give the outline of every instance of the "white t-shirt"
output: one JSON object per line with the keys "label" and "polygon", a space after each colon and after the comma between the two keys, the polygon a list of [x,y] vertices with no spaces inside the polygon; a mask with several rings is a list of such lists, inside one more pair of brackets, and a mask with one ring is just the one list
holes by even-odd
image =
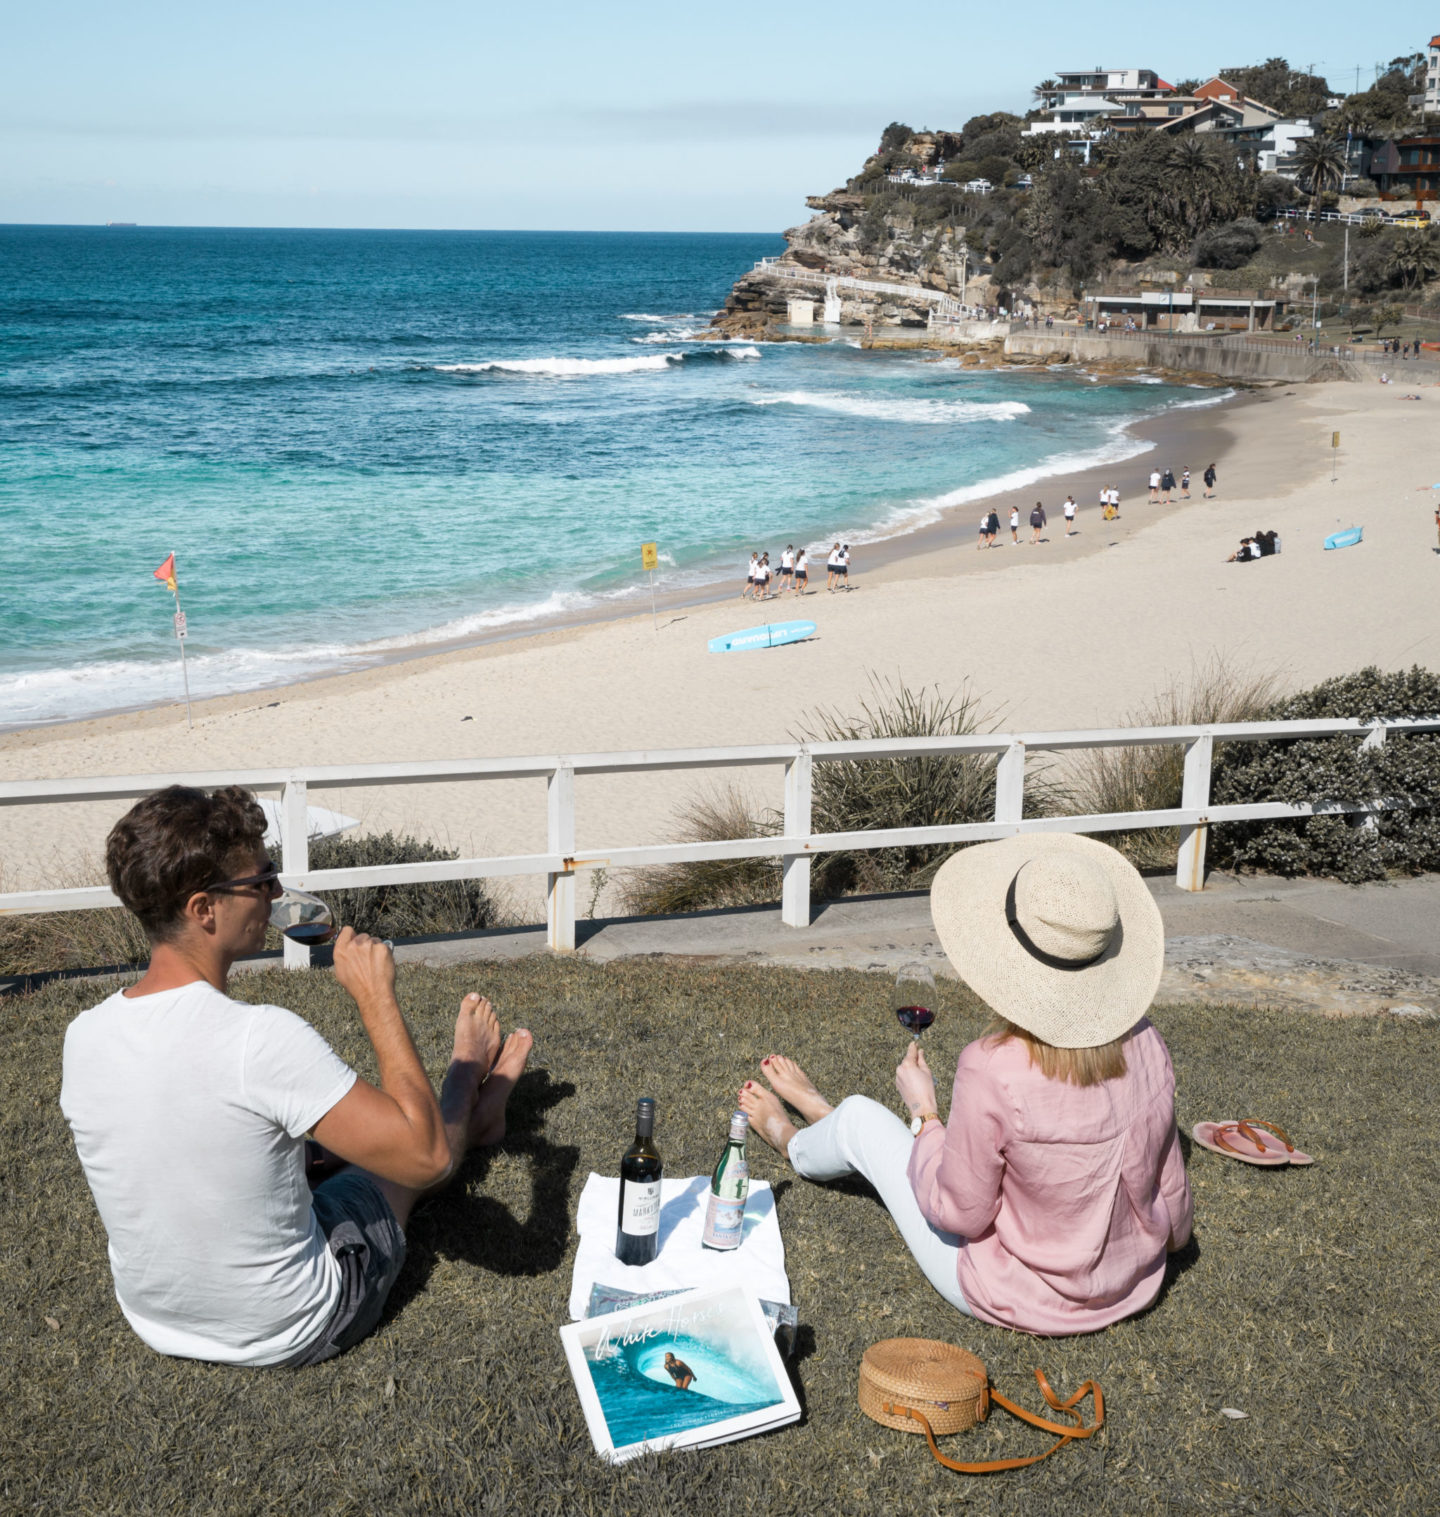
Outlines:
{"label": "white t-shirt", "polygon": [[1018,527],[1019,521],[1019,517],[1018,508],[1012,508],[1010,514],[1009,523],[1012,529]]}
{"label": "white t-shirt", "polygon": [[1071,499],[1067,499],[1064,504],[1063,509],[1065,517],[1069,519],[1074,517],[1076,510],[1076,503]]}
{"label": "white t-shirt", "polygon": [[787,550],[781,555],[781,568],[788,571],[794,567],[794,555],[791,551]]}
{"label": "white t-shirt", "polygon": [[804,572],[808,573],[808,557],[806,552],[802,550],[799,554],[796,562],[795,567],[797,573]]}
{"label": "white t-shirt", "polygon": [[236,1002],[202,981],[138,999],[116,994],[77,1017],[66,1030],[60,1103],[108,1237],[117,1301],[137,1335],[162,1354],[259,1367],[285,1360],[319,1335],[339,1303],[340,1271],[312,1209],[304,1172],[303,1136],[350,1090],[357,1077],[308,1023],[281,1007]]}
{"label": "white t-shirt", "polygon": [[1150,478],[1150,488],[1153,490],[1159,488],[1161,480],[1160,472],[1156,471],[1152,471]]}

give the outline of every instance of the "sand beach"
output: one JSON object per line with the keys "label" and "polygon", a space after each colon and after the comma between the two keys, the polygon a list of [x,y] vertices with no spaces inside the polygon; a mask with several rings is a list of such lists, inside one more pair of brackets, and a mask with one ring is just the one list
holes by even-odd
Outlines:
{"label": "sand beach", "polygon": [[[1221,406],[1169,413],[1152,451],[1121,464],[1016,492],[1023,523],[1036,496],[1051,515],[1043,545],[975,549],[979,504],[960,507],[942,523],[856,554],[851,594],[817,592],[755,608],[732,589],[660,604],[658,631],[648,612],[398,660],[371,670],[197,704],[193,731],[179,705],[0,735],[0,778],[10,780],[754,743],[785,740],[816,706],[854,712],[875,677],[972,691],[995,721],[1024,731],[1107,726],[1212,655],[1299,687],[1373,663],[1385,668],[1440,664],[1440,633],[1433,611],[1440,557],[1435,553],[1440,389],[1406,400],[1403,386],[1335,383],[1270,388]],[[410,831],[473,854],[538,851],[544,845],[544,789],[540,780],[328,792],[320,799],[373,827]],[[100,880],[96,862],[116,806],[9,808],[0,842],[4,889]],[[579,845],[586,848],[659,841],[673,834],[673,809],[703,777],[588,777],[577,785]],[[814,619],[813,640],[760,654],[710,655],[707,639],[761,620]],[[1193,470],[1192,500],[1167,507],[1146,504],[1148,471],[1168,464]],[[1280,532],[1282,554],[1249,565],[1224,562],[1241,537],[1259,528]],[[1103,474],[1122,489],[1122,520],[1103,523],[1094,497]],[[1363,524],[1363,545],[1326,553],[1326,533]],[[1069,489],[1079,501],[1078,534],[1067,541],[1058,505]],[[749,776],[763,798],[779,804],[779,770]],[[1201,470],[1214,457],[1220,470],[1218,498],[1202,500]],[[516,893],[520,910],[539,909],[539,883]]]}

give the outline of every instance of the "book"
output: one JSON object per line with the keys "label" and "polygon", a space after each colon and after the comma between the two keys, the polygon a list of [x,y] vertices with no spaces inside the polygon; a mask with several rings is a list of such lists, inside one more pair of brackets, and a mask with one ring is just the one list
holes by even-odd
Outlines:
{"label": "book", "polygon": [[800,1407],[758,1297],[746,1286],[732,1285],[669,1296],[566,1325],[559,1331],[596,1452],[615,1464],[649,1451],[683,1447],[707,1447],[753,1435],[799,1419]]}

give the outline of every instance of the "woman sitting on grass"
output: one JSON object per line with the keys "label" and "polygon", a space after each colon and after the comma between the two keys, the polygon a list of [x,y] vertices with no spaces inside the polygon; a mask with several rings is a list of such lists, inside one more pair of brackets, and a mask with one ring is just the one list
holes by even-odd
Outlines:
{"label": "woman sitting on grass", "polygon": [[[859,1172],[875,1187],[928,1280],[957,1310],[989,1323],[1049,1336],[1091,1332],[1145,1309],[1161,1291],[1167,1257],[1190,1237],[1192,1208],[1174,1115],[1174,1078],[1166,1044],[1145,1015],[1160,980],[1164,945],[1161,916],[1141,876],[1117,851],[1086,838],[1059,834],[1019,837],[965,849],[947,862],[936,877],[930,902],[938,936],[958,974],[998,1013],[989,1030],[959,1055],[948,1124],[938,1116],[934,1081],[916,1042],[897,1068],[896,1085],[914,1118],[909,1127],[878,1102],[854,1094],[833,1109],[793,1060],[771,1055],[760,1066],[774,1093],[747,1081],[738,1098],[756,1130],[806,1178],[826,1182]],[[781,1100],[808,1121],[797,1131]]]}

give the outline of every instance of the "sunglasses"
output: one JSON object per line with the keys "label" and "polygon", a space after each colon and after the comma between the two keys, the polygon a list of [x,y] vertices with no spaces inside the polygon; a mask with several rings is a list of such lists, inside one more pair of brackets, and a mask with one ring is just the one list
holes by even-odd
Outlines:
{"label": "sunglasses", "polygon": [[267,861],[265,870],[252,875],[213,883],[203,888],[208,893],[226,892],[249,887],[263,887],[279,883],[279,868],[272,862]]}

